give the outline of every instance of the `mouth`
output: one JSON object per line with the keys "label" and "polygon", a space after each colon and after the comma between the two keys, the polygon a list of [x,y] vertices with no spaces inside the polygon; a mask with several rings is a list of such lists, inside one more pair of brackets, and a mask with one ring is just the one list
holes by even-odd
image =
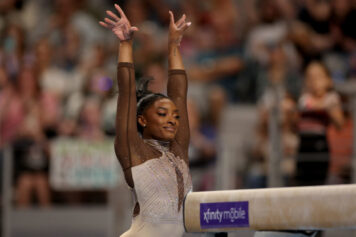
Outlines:
{"label": "mouth", "polygon": [[165,130],[171,133],[175,133],[176,129],[175,127],[167,126],[162,128],[166,129]]}

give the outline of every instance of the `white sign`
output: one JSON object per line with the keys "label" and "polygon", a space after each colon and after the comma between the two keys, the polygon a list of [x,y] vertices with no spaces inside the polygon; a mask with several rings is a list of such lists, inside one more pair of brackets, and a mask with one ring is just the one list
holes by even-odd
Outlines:
{"label": "white sign", "polygon": [[51,187],[57,190],[94,190],[111,188],[117,185],[121,170],[120,166],[114,151],[114,143],[113,139],[109,139],[97,142],[75,139],[62,138],[53,142],[51,146],[50,175],[50,181]]}

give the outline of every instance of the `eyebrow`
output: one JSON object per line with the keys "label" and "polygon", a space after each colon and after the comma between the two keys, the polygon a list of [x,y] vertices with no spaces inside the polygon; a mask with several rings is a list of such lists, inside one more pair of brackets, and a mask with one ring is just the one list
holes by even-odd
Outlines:
{"label": "eyebrow", "polygon": [[[158,109],[162,109],[166,111],[168,111],[168,109],[164,107],[158,107]],[[179,113],[179,110],[177,109],[172,112],[176,113]]]}

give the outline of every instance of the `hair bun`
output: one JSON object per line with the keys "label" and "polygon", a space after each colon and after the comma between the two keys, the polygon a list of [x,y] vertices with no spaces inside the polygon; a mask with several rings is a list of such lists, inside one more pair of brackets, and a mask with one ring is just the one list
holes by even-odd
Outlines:
{"label": "hair bun", "polygon": [[154,77],[145,76],[140,78],[137,83],[136,92],[137,101],[138,101],[145,96],[149,94],[152,94],[152,92],[148,90],[148,86],[151,80],[152,82],[153,78]]}

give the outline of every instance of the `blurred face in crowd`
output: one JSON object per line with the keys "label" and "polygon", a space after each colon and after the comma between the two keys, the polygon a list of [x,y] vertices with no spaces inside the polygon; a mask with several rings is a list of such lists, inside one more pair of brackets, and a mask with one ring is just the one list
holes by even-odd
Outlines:
{"label": "blurred face in crowd", "polygon": [[44,67],[48,66],[51,62],[52,55],[52,51],[50,43],[48,39],[46,38],[40,39],[36,46],[36,57],[39,67]]}
{"label": "blurred face in crowd", "polygon": [[34,69],[24,67],[26,68],[23,68],[19,75],[18,82],[18,88],[20,93],[25,97],[33,99],[33,97],[39,96],[38,95],[39,91],[39,87],[37,78]]}
{"label": "blurred face in crowd", "polygon": [[95,127],[100,127],[100,123],[101,119],[100,114],[100,103],[94,100],[90,100],[85,103],[85,104],[82,111],[82,118],[85,123],[90,126]]}
{"label": "blurred face in crowd", "polygon": [[143,138],[151,138],[164,141],[170,141],[174,139],[178,129],[179,125],[179,112],[176,106],[170,99],[166,98],[162,98],[157,100],[154,102],[144,110],[143,115],[138,116],[138,121],[143,128]]}
{"label": "blurred face in crowd", "polygon": [[328,20],[331,14],[331,4],[326,0],[308,0],[306,3],[308,10],[314,19],[321,21]]}
{"label": "blurred face in crowd", "polygon": [[307,89],[315,96],[320,97],[326,94],[327,92],[331,87],[332,82],[327,70],[321,63],[316,62],[312,62],[312,63],[308,65],[305,72]]}

